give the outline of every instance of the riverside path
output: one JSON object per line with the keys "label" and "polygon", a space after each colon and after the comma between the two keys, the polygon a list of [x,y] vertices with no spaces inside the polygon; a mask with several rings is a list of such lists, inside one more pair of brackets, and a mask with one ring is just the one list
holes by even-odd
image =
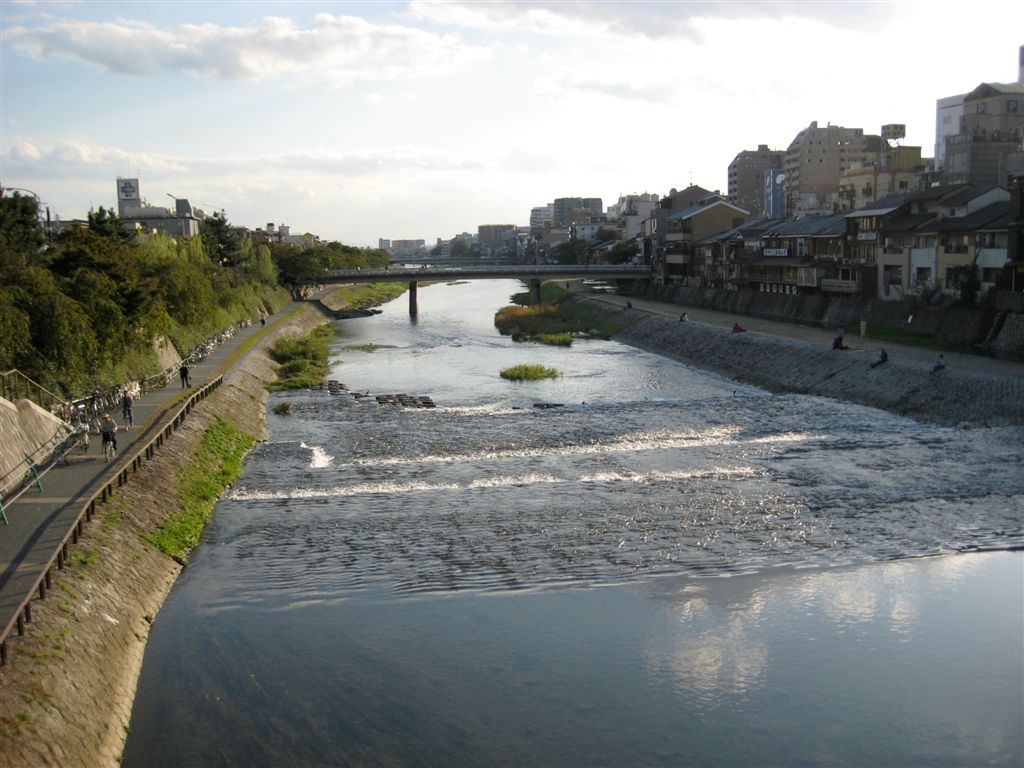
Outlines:
{"label": "riverside path", "polygon": [[[741,324],[747,331],[805,343],[829,349],[836,334],[836,329],[766,319],[685,305],[612,294],[582,294],[582,287],[577,284],[575,289],[582,298],[621,309],[630,301],[632,310],[676,319],[685,312],[688,322],[731,328],[736,323]],[[935,362],[940,350],[906,345],[860,337],[858,327],[846,327],[845,342],[849,352],[865,354],[865,362],[873,360],[881,349],[886,349],[891,360],[913,361],[929,366]],[[950,369],[996,374],[1016,378],[1024,378],[1024,364],[1014,360],[996,358],[978,354],[942,350]]]}
{"label": "riverside path", "polygon": [[[69,529],[87,499],[120,469],[120,457],[129,455],[134,445],[150,438],[162,425],[161,416],[175,405],[189,389],[182,389],[179,376],[174,376],[169,384],[160,389],[152,390],[136,400],[133,408],[135,426],[128,430],[124,429],[119,408],[110,412],[119,426],[117,434],[118,457],[109,463],[104,460],[101,442],[97,435],[91,440],[87,451],[76,448],[41,478],[41,490],[34,486],[5,508],[9,525],[0,524],[0,633],[0,643],[6,642],[23,602]],[[234,352],[251,339],[271,329],[275,320],[289,316],[300,304],[291,303],[269,321],[265,327],[257,323],[241,330],[220,344],[202,360],[190,366],[193,391],[219,376]]]}

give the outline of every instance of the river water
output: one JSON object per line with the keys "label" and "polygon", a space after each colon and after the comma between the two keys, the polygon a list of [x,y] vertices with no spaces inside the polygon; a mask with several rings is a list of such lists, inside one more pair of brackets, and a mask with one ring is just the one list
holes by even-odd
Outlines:
{"label": "river water", "polygon": [[[1024,759],[1024,572],[1024,546],[1024,436],[1019,429],[947,429],[821,398],[771,394],[613,342],[583,341],[566,350],[514,343],[494,331],[493,314],[519,286],[511,280],[421,287],[419,318],[411,320],[403,297],[375,318],[343,322],[331,376],[357,393],[429,395],[437,408],[401,408],[325,391],[274,395],[294,406],[288,415],[267,414],[271,440],[253,450],[241,481],[229,491],[152,628],[124,757],[125,766],[335,766],[1020,765]],[[563,372],[557,380],[517,384],[500,379],[499,369],[521,362],[549,364]]]}

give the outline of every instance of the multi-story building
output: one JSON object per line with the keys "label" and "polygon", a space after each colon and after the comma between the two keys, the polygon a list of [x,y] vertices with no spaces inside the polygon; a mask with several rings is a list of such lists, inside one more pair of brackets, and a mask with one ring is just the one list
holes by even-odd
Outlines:
{"label": "multi-story building", "polygon": [[746,265],[762,256],[764,234],[784,222],[782,218],[764,218],[751,220],[737,227],[716,233],[701,240],[695,245],[694,270],[700,277],[701,284],[712,287],[739,290],[741,281],[741,273],[745,273]]}
{"label": "multi-story building", "polygon": [[945,166],[945,141],[947,137],[959,134],[961,120],[964,114],[964,99],[967,94],[959,94],[938,99],[936,105],[936,135],[934,153],[934,161],[936,170],[942,170]]}
{"label": "multi-story building", "polygon": [[728,167],[728,198],[731,203],[750,212],[755,217],[767,216],[764,195],[765,172],[783,167],[786,153],[781,150],[769,150],[768,145],[762,144],[755,150],[745,150],[738,153]]}
{"label": "multi-story building", "polygon": [[664,245],[659,249],[653,263],[655,272],[662,281],[700,276],[702,264],[697,257],[696,243],[717,232],[738,227],[750,218],[749,213],[718,196],[700,201],[684,209],[672,212],[665,218],[663,235]]}
{"label": "multi-story building", "polygon": [[945,148],[944,178],[947,183],[1004,184],[1009,173],[1019,169],[1010,167],[1010,156],[1021,151],[1024,140],[1024,83],[982,83],[963,98],[963,112],[957,134],[944,136]]}
{"label": "multi-story building", "polygon": [[[1005,119],[1013,114],[1024,115],[1024,105],[1020,91],[1012,86],[1024,86],[1024,46],[1019,46],[1016,84],[984,83],[970,93],[959,94],[942,98],[937,101],[936,114],[935,166],[939,172],[949,168],[947,157],[947,142],[952,141],[957,147],[957,167],[944,177],[948,183],[967,181],[973,183],[1005,183],[1005,177],[993,178],[971,177],[971,166],[983,166],[992,163],[991,155],[999,153],[997,136],[1014,131],[1013,121]],[[961,137],[979,130],[987,137],[977,142]],[[981,168],[973,168],[975,174],[981,173]]]}
{"label": "multi-story building", "polygon": [[852,167],[843,172],[840,181],[839,200],[840,210],[848,211],[864,208],[878,200],[892,194],[905,194],[918,189],[929,164],[921,157],[921,147],[905,146],[890,146],[886,143],[879,161]]}
{"label": "multi-story building", "polygon": [[498,251],[506,249],[509,238],[515,236],[518,230],[518,226],[511,224],[501,224],[497,225],[478,225],[478,242],[482,256],[489,257],[496,255]]}
{"label": "multi-story building", "polygon": [[724,199],[718,191],[713,192],[696,185],[692,185],[682,191],[672,188],[668,195],[660,199],[657,205],[651,212],[648,218],[640,221],[640,232],[638,236],[638,257],[641,263],[652,264],[666,248],[667,219],[670,215],[699,203],[705,203]]}
{"label": "multi-story building", "polygon": [[392,239],[389,253],[393,256],[408,256],[421,255],[426,251],[424,239]]}
{"label": "multi-story building", "polygon": [[763,292],[793,294],[811,291],[854,293],[860,290],[860,271],[842,263],[847,224],[842,213],[829,216],[809,216],[785,220],[760,235],[762,246],[759,258],[751,260],[744,271],[747,284]]}
{"label": "multi-story building", "polygon": [[175,209],[150,205],[142,199],[138,178],[119,178],[117,183],[118,215],[124,227],[129,231],[141,234],[152,233],[161,233],[173,238],[187,238],[199,235],[200,222],[205,218],[205,213],[199,209],[194,209],[186,198],[175,198]]}
{"label": "multi-story building", "polygon": [[548,205],[535,207],[531,209],[530,220],[530,229],[542,229],[546,223],[549,227],[553,221],[553,204],[546,204]]}
{"label": "multi-story building", "polygon": [[566,227],[572,224],[603,215],[603,206],[601,198],[590,198],[566,197],[564,198],[556,198],[552,204],[552,226],[557,228]]}
{"label": "multi-story building", "polygon": [[617,203],[608,207],[608,218],[613,220],[618,231],[618,240],[631,240],[637,237],[641,232],[642,222],[649,218],[652,212],[658,205],[661,196],[653,193],[621,195]]}
{"label": "multi-story building", "polygon": [[822,129],[815,121],[798,133],[786,151],[785,162],[787,213],[798,216],[809,213],[832,213],[839,209],[839,197],[840,179],[843,172],[854,166],[878,162],[888,144],[878,135],[864,135],[863,129],[828,125]]}
{"label": "multi-story building", "polygon": [[848,261],[865,265],[877,265],[877,296],[883,299],[901,299],[908,295],[935,290],[952,295],[957,287],[949,272],[974,263],[982,269],[1000,268],[1007,258],[1005,242],[1001,248],[1001,255],[978,253],[978,244],[964,239],[977,228],[989,224],[998,217],[991,210],[982,215],[983,210],[1000,203],[1008,208],[1009,192],[1002,187],[956,184],[929,188],[905,195],[895,195],[881,200],[871,207],[846,214]]}

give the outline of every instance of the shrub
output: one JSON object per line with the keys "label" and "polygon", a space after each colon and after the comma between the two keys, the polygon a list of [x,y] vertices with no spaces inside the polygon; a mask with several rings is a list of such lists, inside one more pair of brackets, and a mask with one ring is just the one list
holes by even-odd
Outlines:
{"label": "shrub", "polygon": [[509,380],[520,381],[539,380],[549,378],[558,378],[561,374],[558,370],[537,364],[522,364],[504,369],[500,373],[501,377]]}

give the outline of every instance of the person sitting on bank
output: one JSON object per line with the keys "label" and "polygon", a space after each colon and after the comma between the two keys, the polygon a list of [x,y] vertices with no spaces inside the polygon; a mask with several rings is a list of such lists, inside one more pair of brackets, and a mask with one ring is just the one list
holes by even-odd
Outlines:
{"label": "person sitting on bank", "polygon": [[932,367],[931,373],[934,374],[942,370],[946,367],[943,354],[939,354],[936,364]]}
{"label": "person sitting on bank", "polygon": [[887,353],[884,348],[880,350],[878,359],[870,365],[870,368],[875,368],[887,362],[888,358]]}
{"label": "person sitting on bank", "polygon": [[843,343],[843,337],[839,335],[836,335],[833,341],[832,348],[834,350],[846,350],[850,348]]}
{"label": "person sitting on bank", "polygon": [[732,332],[737,333],[746,331],[746,329],[737,322],[732,326]]}
{"label": "person sitting on bank", "polygon": [[687,314],[688,313],[684,312],[680,315],[679,320],[681,322],[686,322],[688,318],[687,319]]}

